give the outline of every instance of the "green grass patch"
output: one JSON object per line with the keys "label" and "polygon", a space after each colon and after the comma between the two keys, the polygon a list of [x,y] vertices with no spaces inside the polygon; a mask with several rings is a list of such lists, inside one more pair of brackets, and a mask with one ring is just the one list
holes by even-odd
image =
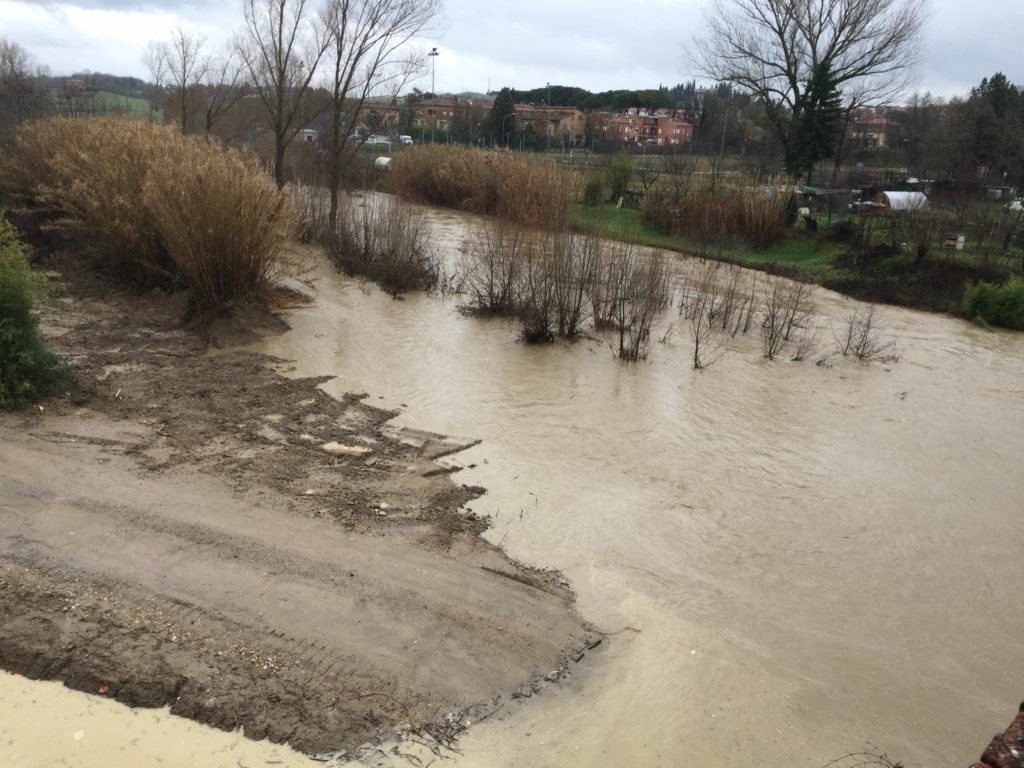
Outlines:
{"label": "green grass patch", "polygon": [[795,235],[781,240],[761,251],[745,250],[738,258],[741,263],[761,266],[770,264],[783,265],[809,272],[824,272],[830,269],[834,259],[845,249],[845,245],[829,240],[815,237]]}
{"label": "green grass patch", "polygon": [[[821,237],[795,234],[778,241],[764,250],[745,249],[738,253],[721,254],[730,260],[744,265],[762,269],[772,265],[781,266],[822,275],[830,270],[833,260],[846,248],[843,244]],[[578,220],[582,226],[595,228],[599,234],[609,239],[631,241],[642,245],[695,254],[701,250],[698,245],[678,236],[665,234],[645,225],[640,211],[607,205],[593,207],[579,207]]]}
{"label": "green grass patch", "polygon": [[682,240],[678,237],[661,233],[646,226],[643,221],[640,211],[626,208],[617,208],[613,205],[608,204],[592,207],[579,207],[577,220],[584,228],[593,228],[602,236],[608,239],[632,242],[647,246],[679,251],[687,250]]}

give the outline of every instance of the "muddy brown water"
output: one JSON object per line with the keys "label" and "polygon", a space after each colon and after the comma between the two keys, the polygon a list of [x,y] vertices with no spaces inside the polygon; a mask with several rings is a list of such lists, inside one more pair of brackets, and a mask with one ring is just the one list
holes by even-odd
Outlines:
{"label": "muddy brown water", "polygon": [[[339,276],[323,263],[316,269],[316,303],[287,313],[293,330],[260,344],[260,350],[294,361],[293,375],[335,374],[325,390],[373,392],[374,402],[402,410],[398,424],[483,439],[479,446],[457,456],[460,480],[490,489],[472,508],[495,519],[488,536],[524,562],[565,572],[577,592],[580,614],[615,636],[580,665],[571,682],[510,706],[466,734],[454,764],[470,766],[603,765],[818,766],[871,742],[908,766],[967,765],[1011,716],[1024,692],[1024,479],[1019,470],[1024,444],[1024,336],[982,330],[950,318],[884,307],[878,316],[902,355],[898,363],[863,365],[839,359],[831,366],[761,360],[757,339],[736,340],[720,363],[702,373],[691,370],[687,327],[669,313],[676,330],[665,344],[655,343],[645,364],[623,365],[600,340],[533,348],[517,343],[511,323],[464,318],[451,300],[411,296],[400,302]],[[449,212],[431,211],[438,247],[455,253],[477,220]],[[854,304],[832,293],[816,294],[824,328],[838,324]],[[0,674],[0,736],[14,697],[28,682]],[[233,738],[164,718],[186,741]]]}

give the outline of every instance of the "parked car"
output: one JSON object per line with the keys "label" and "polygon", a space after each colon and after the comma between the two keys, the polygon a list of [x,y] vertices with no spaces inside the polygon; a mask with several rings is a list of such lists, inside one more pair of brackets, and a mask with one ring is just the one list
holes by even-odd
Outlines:
{"label": "parked car", "polygon": [[408,135],[401,135],[398,137],[400,143],[404,145],[410,145],[414,143],[413,138]]}

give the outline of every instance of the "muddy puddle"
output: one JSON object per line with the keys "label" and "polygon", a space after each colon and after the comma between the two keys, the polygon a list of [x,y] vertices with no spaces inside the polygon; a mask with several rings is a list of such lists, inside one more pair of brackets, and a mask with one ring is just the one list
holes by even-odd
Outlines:
{"label": "muddy puddle", "polygon": [[[452,461],[464,467],[454,478],[490,491],[471,506],[495,520],[487,536],[523,562],[561,570],[572,581],[582,615],[613,636],[582,663],[568,684],[516,701],[466,734],[449,765],[820,766],[871,741],[907,766],[968,765],[1016,710],[1024,679],[1024,514],[1024,480],[1018,468],[1024,445],[1024,336],[984,331],[948,318],[884,307],[877,314],[902,356],[897,364],[765,363],[757,339],[742,339],[708,372],[694,372],[686,326],[670,314],[676,330],[639,365],[622,365],[601,340],[534,348],[518,344],[512,324],[463,317],[452,300],[412,296],[398,302],[320,265],[315,273],[316,303],[287,313],[292,330],[257,347],[294,362],[289,375],[334,375],[327,392],[373,392],[372,403],[400,409],[397,425],[482,439]],[[91,731],[63,710],[86,697],[0,674],[0,743],[16,734]],[[259,758],[243,765],[293,764],[299,756],[167,717],[180,750],[257,749]],[[430,213],[440,246],[454,254],[475,222],[472,218],[441,211]],[[823,291],[817,299],[826,324],[839,323],[853,304]],[[67,750],[45,764],[17,738],[23,765],[82,764]],[[233,752],[195,764],[236,766]],[[124,724],[162,715],[146,711],[117,716]],[[48,715],[28,716],[30,699],[45,702]],[[106,757],[102,765],[141,764]]]}

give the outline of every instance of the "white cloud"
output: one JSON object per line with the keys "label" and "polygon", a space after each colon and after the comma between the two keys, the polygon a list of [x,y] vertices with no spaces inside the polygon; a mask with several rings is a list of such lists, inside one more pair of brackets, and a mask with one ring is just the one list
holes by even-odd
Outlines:
{"label": "white cloud", "polygon": [[[522,89],[540,87],[548,82],[600,90],[615,88],[646,88],[688,80],[691,76],[685,61],[685,46],[700,27],[701,13],[708,0],[517,0],[507,3],[483,3],[478,0],[447,0],[444,31],[426,44],[438,46],[437,87],[440,91],[480,90],[509,84]],[[145,77],[140,58],[148,40],[165,39],[174,26],[199,27],[214,44],[226,41],[241,23],[240,0],[213,3],[196,0],[75,0],[32,2],[25,0],[0,0],[1,34],[26,46],[56,73],[87,69]],[[982,78],[1002,69],[1013,82],[1024,83],[1024,60],[1016,52],[1024,33],[1024,3],[1013,0],[932,0],[933,8],[923,45],[918,87],[946,96],[965,92]],[[429,74],[418,85],[430,87]]]}

